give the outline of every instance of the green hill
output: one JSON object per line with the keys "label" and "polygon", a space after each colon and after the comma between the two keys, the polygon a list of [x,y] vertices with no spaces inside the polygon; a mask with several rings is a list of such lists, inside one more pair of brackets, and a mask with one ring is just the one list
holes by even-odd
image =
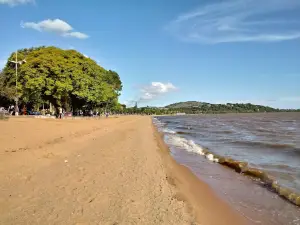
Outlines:
{"label": "green hill", "polygon": [[187,113],[191,114],[198,113],[228,113],[232,112],[236,113],[236,112],[240,113],[247,112],[277,112],[281,110],[277,109],[268,106],[256,105],[248,103],[243,104],[239,103],[216,104],[212,104],[203,102],[192,101],[188,101],[186,102],[182,102],[171,104],[165,107],[166,108],[170,110],[175,110],[179,112]]}
{"label": "green hill", "polygon": [[187,108],[200,107],[204,105],[205,104],[209,104],[207,103],[195,101],[188,101],[184,102],[180,102],[168,105],[168,106],[165,107],[171,109],[183,108]]}

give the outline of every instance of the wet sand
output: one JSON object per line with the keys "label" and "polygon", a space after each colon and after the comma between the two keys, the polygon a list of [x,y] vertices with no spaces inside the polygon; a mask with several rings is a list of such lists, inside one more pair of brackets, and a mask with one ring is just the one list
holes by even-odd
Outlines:
{"label": "wet sand", "polygon": [[234,224],[244,224],[245,220],[223,201],[217,197],[207,184],[203,183],[186,168],[176,163],[170,154],[160,135],[153,126],[150,117],[129,117],[124,117],[94,120],[65,120],[22,118],[12,118],[8,121],[0,121],[0,224],[121,224]]}

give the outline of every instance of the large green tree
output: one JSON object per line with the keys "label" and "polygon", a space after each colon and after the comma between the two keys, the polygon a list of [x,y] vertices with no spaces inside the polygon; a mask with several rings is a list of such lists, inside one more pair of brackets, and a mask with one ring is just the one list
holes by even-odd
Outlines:
{"label": "large green tree", "polygon": [[[66,107],[70,105],[73,109],[77,109],[86,106],[90,108],[102,106],[109,102],[116,102],[122,88],[122,84],[119,76],[115,71],[106,70],[100,66],[93,60],[74,50],[64,50],[54,47],[37,47],[39,48],[24,49],[18,50],[18,62],[26,58],[26,62],[19,66],[18,71],[18,80],[17,93],[21,103],[29,103],[39,104],[43,102],[51,102],[56,108],[62,106]],[[4,95],[11,99],[16,96],[8,96],[8,90],[15,89],[15,64],[9,62],[15,59],[15,53],[12,53],[8,60],[8,62],[3,71],[0,83],[2,89],[7,90]]]}
{"label": "large green tree", "polygon": [[0,73],[0,106],[3,107],[7,107],[12,104],[13,104],[13,100],[15,95],[15,88],[9,87],[4,86],[4,74],[1,70]]}

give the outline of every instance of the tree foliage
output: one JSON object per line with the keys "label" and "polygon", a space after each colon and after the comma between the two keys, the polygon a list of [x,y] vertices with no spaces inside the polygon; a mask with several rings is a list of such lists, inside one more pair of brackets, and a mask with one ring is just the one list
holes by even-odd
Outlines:
{"label": "tree foliage", "polygon": [[202,102],[189,101],[187,102],[181,102],[172,104],[165,107],[145,107],[137,108],[136,106],[126,109],[124,108],[122,112],[128,114],[132,114],[155,115],[162,115],[182,113],[189,114],[209,114],[232,113],[254,113],[277,112],[299,112],[300,110],[292,109],[277,109],[266,106],[250,104],[251,103],[242,104],[238,103],[234,104],[213,104]]}
{"label": "tree foliage", "polygon": [[180,112],[188,113],[189,114],[210,113],[243,113],[264,112],[277,112],[281,110],[277,109],[271,107],[259,105],[256,105],[248,103],[244,104],[238,103],[233,104],[229,103],[225,104],[213,104],[202,102],[178,102],[180,103],[176,103],[166,106],[166,108],[171,109],[175,109]]}
{"label": "tree foliage", "polygon": [[[26,62],[18,67],[18,80],[17,93],[21,103],[29,103],[39,104],[43,102],[50,102],[56,107],[62,106],[77,109],[85,106],[89,108],[104,106],[106,102],[117,102],[118,97],[122,88],[122,84],[119,76],[115,71],[106,70],[100,66],[93,60],[74,50],[64,50],[54,47],[37,47],[39,48],[24,49],[18,50],[18,62],[26,58]],[[4,94],[8,99],[12,99],[17,96],[10,96],[8,90],[15,89],[15,63],[7,63],[2,73],[0,81],[1,89],[4,90]],[[12,53],[7,62],[15,60],[15,53]]]}

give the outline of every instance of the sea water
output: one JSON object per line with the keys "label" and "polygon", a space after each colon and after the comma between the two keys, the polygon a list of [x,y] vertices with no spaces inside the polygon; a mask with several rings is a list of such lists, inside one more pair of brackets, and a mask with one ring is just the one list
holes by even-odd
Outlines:
{"label": "sea water", "polygon": [[172,156],[180,163],[188,167],[203,181],[208,183],[220,197],[227,201],[234,209],[247,218],[250,223],[257,224],[300,224],[300,204],[300,113],[259,113],[255,114],[234,114],[212,115],[177,116],[154,117],[153,121],[160,131],[164,133],[164,139],[170,148]]}

